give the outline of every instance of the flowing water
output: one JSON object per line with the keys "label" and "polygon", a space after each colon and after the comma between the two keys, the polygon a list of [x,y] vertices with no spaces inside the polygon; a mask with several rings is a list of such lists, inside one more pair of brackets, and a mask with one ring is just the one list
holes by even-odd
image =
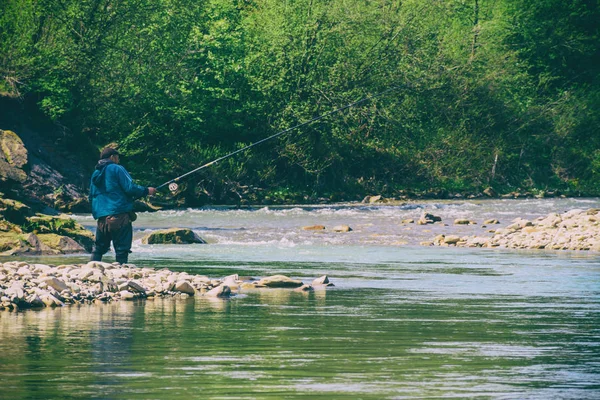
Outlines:
{"label": "flowing water", "polygon": [[[135,240],[131,263],[182,270],[220,278],[234,273],[256,277],[282,273],[307,282],[326,273],[336,287],[304,293],[281,290],[266,290],[240,295],[226,301],[202,298],[164,299],[0,313],[0,399],[168,399],[191,398],[235,399],[334,398],[381,399],[430,398],[550,399],[600,399],[600,253],[443,248],[417,245],[441,232],[485,235],[488,229],[481,226],[483,219],[496,218],[506,225],[515,217],[533,218],[574,208],[600,208],[600,199],[547,199],[529,200],[420,202],[397,206],[350,205],[237,209],[217,208],[142,213],[135,225]],[[142,245],[139,239],[152,230],[173,226],[190,227],[210,243],[205,245],[174,246]],[[438,215],[448,224],[421,226],[400,223],[404,218],[417,218],[423,209]],[[351,225],[353,232],[343,233],[304,231],[302,225]],[[60,263],[85,262],[81,255],[56,258],[28,258],[31,262]],[[470,218],[479,225],[452,226],[453,218]],[[93,230],[94,221],[88,216],[75,217]]]}

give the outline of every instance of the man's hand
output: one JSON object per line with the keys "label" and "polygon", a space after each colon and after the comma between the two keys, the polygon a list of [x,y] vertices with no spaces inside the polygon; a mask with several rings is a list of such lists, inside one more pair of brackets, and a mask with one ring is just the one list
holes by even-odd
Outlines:
{"label": "man's hand", "polygon": [[148,193],[151,197],[152,196],[157,192],[156,188],[152,187],[148,187]]}

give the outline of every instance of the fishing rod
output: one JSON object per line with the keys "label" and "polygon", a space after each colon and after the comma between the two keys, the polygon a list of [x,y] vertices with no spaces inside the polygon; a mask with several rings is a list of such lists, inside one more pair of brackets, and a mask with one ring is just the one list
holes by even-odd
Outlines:
{"label": "fishing rod", "polygon": [[400,89],[396,86],[391,87],[374,95],[364,97],[358,100],[333,110],[329,112],[313,118],[286,129],[249,145],[218,158],[162,184],[155,188],[158,190],[167,185],[172,192],[175,192],[178,188],[177,182],[186,177],[221,161],[260,144],[285,134],[291,131],[312,123],[344,110],[373,99],[384,95],[392,91]]}

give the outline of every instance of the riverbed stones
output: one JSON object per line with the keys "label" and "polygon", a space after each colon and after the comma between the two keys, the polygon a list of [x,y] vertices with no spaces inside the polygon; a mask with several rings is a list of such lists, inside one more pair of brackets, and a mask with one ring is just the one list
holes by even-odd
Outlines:
{"label": "riverbed stones", "polygon": [[[475,247],[529,249],[600,251],[600,211],[596,209],[583,210],[578,208],[561,214],[553,213],[538,218],[533,221],[521,218],[514,219],[507,227],[494,230],[491,237],[471,236],[460,237],[458,241],[454,236],[439,235],[432,241],[432,245],[454,245],[462,247]],[[452,243],[448,242],[448,237],[452,237]]]}
{"label": "riverbed stones", "polygon": [[[124,266],[117,264],[94,262],[78,265],[68,264],[56,266],[40,264],[29,264],[25,262],[0,263],[0,310],[10,310],[14,311],[25,308],[44,307],[60,307],[71,304],[86,303],[94,303],[101,304],[114,301],[176,296],[180,298],[197,295],[218,298],[226,298],[242,290],[269,290],[273,288],[284,290],[302,287],[303,283],[283,275],[275,275],[256,281],[250,277],[242,278],[235,273],[220,280],[201,275],[193,275],[186,272],[177,272],[166,269],[139,268],[132,264]],[[326,275],[314,280],[312,285],[308,285],[301,291],[309,291],[314,287],[325,287],[333,285]]]}

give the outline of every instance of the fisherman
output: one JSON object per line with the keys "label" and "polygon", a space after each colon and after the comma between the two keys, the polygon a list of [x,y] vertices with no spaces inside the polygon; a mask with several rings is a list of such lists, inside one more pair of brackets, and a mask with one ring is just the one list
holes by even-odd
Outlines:
{"label": "fisherman", "polygon": [[115,148],[107,147],[102,150],[99,161],[91,177],[90,194],[90,199],[92,206],[92,215],[97,221],[97,227],[95,241],[90,261],[101,261],[103,256],[109,249],[111,241],[115,250],[117,263],[126,264],[131,250],[133,236],[132,223],[137,218],[133,210],[133,201],[138,198],[155,194],[157,190],[153,187],[145,187],[135,184],[129,174],[123,166],[119,165],[119,153]]}

